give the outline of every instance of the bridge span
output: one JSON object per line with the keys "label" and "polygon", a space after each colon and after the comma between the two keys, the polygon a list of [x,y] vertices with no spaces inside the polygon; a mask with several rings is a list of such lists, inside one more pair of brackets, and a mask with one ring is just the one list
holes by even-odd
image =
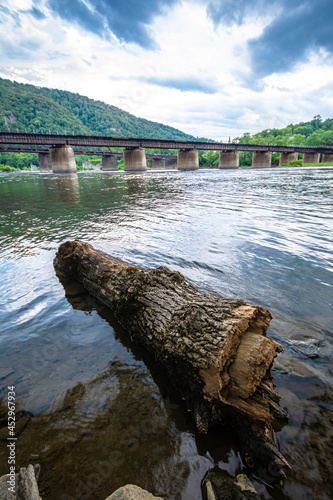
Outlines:
{"label": "bridge span", "polygon": [[[199,150],[209,151],[207,150],[219,151],[219,168],[224,169],[239,168],[239,152],[253,151],[252,168],[272,167],[272,152],[280,153],[280,164],[288,163],[298,158],[298,153],[303,153],[303,164],[318,162],[322,157],[322,162],[333,162],[333,147],[257,145],[195,141],[167,140],[136,138],[90,136],[82,136],[50,134],[38,134],[4,131],[0,131],[0,151],[38,152],[41,171],[68,172],[76,172],[75,154],[98,154],[102,156],[102,170],[118,170],[116,156],[123,155],[124,161],[124,169],[130,171],[147,170],[147,157],[152,157],[153,168],[165,168],[166,162],[172,159],[167,155],[146,155],[145,148],[156,149],[178,149],[177,166],[178,170],[194,170],[199,168]],[[114,151],[110,148],[124,148],[122,153]]]}

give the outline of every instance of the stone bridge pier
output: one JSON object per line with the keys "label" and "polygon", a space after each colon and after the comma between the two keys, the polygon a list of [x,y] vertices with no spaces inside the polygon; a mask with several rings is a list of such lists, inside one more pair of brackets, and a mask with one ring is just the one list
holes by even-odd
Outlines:
{"label": "stone bridge pier", "polygon": [[331,163],[333,166],[333,154],[323,153],[322,156],[322,163]]}
{"label": "stone bridge pier", "polygon": [[303,158],[303,164],[312,163],[319,163],[320,159],[320,153],[304,153]]}
{"label": "stone bridge pier", "polygon": [[279,165],[280,166],[286,164],[290,163],[289,162],[298,160],[298,153],[296,152],[283,152],[280,154]]}
{"label": "stone bridge pier", "polygon": [[219,156],[219,169],[235,169],[239,168],[239,151],[234,150],[236,151],[220,151]]}
{"label": "stone bridge pier", "polygon": [[140,148],[123,149],[124,167],[124,171],[147,171],[147,165],[145,149],[140,147]]}
{"label": "stone bridge pier", "polygon": [[252,168],[267,168],[272,166],[272,153],[267,151],[261,152],[257,151],[253,153],[252,164]]}
{"label": "stone bridge pier", "polygon": [[51,159],[52,163],[52,169],[54,173],[73,173],[73,172],[77,173],[77,169],[75,161],[74,151],[72,146],[64,145],[60,146],[53,146],[50,150]]}
{"label": "stone bridge pier", "polygon": [[178,153],[177,162],[177,166],[178,170],[198,170],[199,168],[199,159],[198,150],[196,149],[188,149],[186,150],[179,150]]}
{"label": "stone bridge pier", "polygon": [[102,155],[102,171],[117,171],[118,169],[118,164],[115,155]]}
{"label": "stone bridge pier", "polygon": [[40,172],[53,172],[52,167],[51,154],[49,153],[38,153],[38,157],[39,161]]}

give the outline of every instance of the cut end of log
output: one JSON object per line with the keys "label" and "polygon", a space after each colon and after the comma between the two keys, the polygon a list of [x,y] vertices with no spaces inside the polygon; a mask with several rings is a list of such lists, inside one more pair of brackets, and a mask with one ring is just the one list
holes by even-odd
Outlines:
{"label": "cut end of log", "polygon": [[247,304],[233,309],[233,326],[228,337],[225,341],[219,362],[217,365],[202,369],[200,374],[205,383],[203,394],[209,400],[220,401],[235,408],[250,419],[264,422],[272,421],[276,415],[271,413],[270,398],[274,393],[274,404],[276,407],[280,397],[271,386],[269,398],[266,391],[265,396],[260,398],[258,393],[264,380],[271,379],[271,370],[275,356],[283,351],[282,346],[265,335],[270,323],[271,317],[269,312],[263,308]]}
{"label": "cut end of log", "polygon": [[253,395],[256,389],[260,384],[270,367],[276,355],[276,343],[271,339],[259,334],[248,330],[241,337],[240,343],[234,360],[229,368],[230,382],[228,388],[228,392],[234,396],[246,399]]}

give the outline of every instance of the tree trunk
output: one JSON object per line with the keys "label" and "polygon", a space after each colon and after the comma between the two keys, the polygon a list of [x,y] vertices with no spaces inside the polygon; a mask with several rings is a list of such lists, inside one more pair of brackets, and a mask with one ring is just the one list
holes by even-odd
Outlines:
{"label": "tree trunk", "polygon": [[289,466],[270,439],[274,417],[287,417],[279,405],[280,396],[274,391],[271,370],[276,353],[284,351],[281,346],[265,334],[271,319],[271,314],[264,308],[251,305],[241,300],[214,297],[201,292],[187,282],[181,273],[171,271],[167,268],[147,269],[135,266],[95,249],[91,245],[75,240],[61,244],[54,260],[56,270],[66,276],[72,276],[79,281],[95,296],[111,308],[119,321],[129,332],[133,340],[142,343],[166,367],[171,381],[181,393],[193,415],[198,431],[206,433],[210,427],[229,421],[236,429],[241,439],[244,460],[248,466],[257,470],[264,465],[265,470],[270,469],[270,475],[279,480],[284,475],[283,468]]}

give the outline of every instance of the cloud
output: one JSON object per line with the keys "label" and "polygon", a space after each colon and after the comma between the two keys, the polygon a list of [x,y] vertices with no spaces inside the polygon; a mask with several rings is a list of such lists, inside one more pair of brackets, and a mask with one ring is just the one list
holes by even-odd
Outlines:
{"label": "cloud", "polygon": [[264,0],[254,0],[250,2],[247,0],[213,0],[208,3],[206,11],[209,18],[210,17],[214,24],[217,25],[221,23],[225,25],[235,24],[239,26],[244,23],[249,16],[254,13],[254,9],[262,15],[268,10],[269,3]]}
{"label": "cloud", "polygon": [[[320,0],[314,5],[308,0],[224,0],[184,0],[165,3],[161,0],[132,3],[125,0],[125,6],[115,1],[92,0],[11,0],[5,8],[0,6],[0,76],[21,82],[76,92],[121,108],[137,116],[171,125],[196,136],[223,139],[239,136],[248,131],[254,133],[266,128],[280,128],[292,122],[307,121],[318,113],[327,119],[333,106],[331,83],[333,79],[333,65],[329,42],[332,38],[325,18],[331,12],[324,0]],[[318,3],[324,11],[321,18],[316,14]]]}
{"label": "cloud", "polygon": [[322,49],[333,55],[333,33],[332,29],[333,7],[332,0],[305,1],[295,0],[289,3],[289,7],[285,6],[282,13],[267,27],[259,38],[249,42],[250,50],[252,57],[254,71],[261,77],[275,72],[284,72],[292,69],[298,62],[307,60],[312,51],[317,52]]}
{"label": "cloud", "polygon": [[152,84],[160,86],[179,90],[183,92],[188,91],[201,92],[205,94],[215,94],[218,90],[218,85],[210,83],[201,81],[195,78],[188,78],[190,77],[182,78],[171,78],[173,77],[165,78],[150,77],[148,78],[143,78],[142,81]]}
{"label": "cloud", "polygon": [[274,0],[270,2],[259,0],[236,0],[228,2],[216,0],[207,4],[207,14],[216,25],[221,24],[225,26],[232,24],[241,25],[247,22],[248,17],[268,15],[272,18],[260,35],[249,42],[249,52],[251,57],[252,69],[258,78],[274,73],[278,73],[288,71],[294,67],[297,63],[307,61],[312,51],[326,50],[328,54],[333,55],[333,32],[332,28],[333,8],[333,0]]}
{"label": "cloud", "polygon": [[35,40],[30,40],[26,39],[24,42],[20,41],[20,43],[14,43],[7,40],[3,40],[0,46],[0,55],[3,60],[7,59],[12,61],[17,60],[22,60],[24,57],[26,61],[30,61],[36,59],[36,52],[39,49],[40,45],[39,41]]}
{"label": "cloud", "polygon": [[32,15],[35,19],[39,20],[47,18],[46,17],[46,16],[42,11],[35,7],[33,7],[33,8],[27,11],[26,12]]}
{"label": "cloud", "polygon": [[178,0],[169,0],[166,2],[162,0],[147,0],[143,1],[131,0],[89,0],[48,0],[48,5],[50,9],[69,23],[74,22],[85,29],[107,39],[111,31],[119,40],[129,43],[136,43],[142,47],[151,49],[155,47],[155,43],[151,36],[147,27],[154,17],[162,13],[165,5],[171,6]]}

